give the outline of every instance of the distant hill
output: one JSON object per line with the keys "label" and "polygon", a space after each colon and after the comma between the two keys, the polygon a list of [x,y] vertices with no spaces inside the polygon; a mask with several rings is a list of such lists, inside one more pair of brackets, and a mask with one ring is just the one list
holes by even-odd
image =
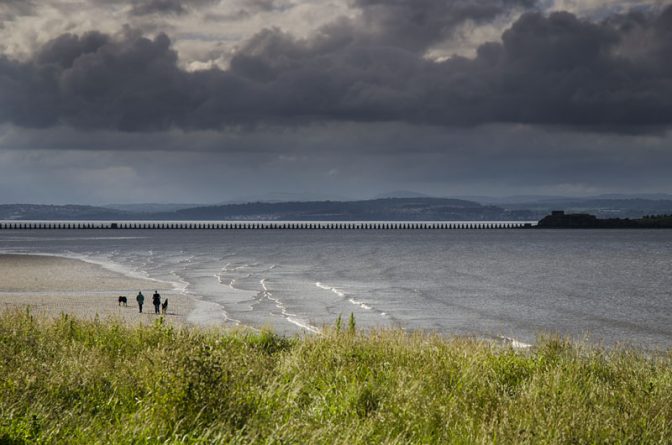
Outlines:
{"label": "distant hill", "polygon": [[204,204],[198,204],[190,203],[192,204],[164,203],[147,203],[145,204],[109,204],[104,206],[104,208],[118,210],[126,212],[139,213],[145,214],[148,213],[170,212],[188,208],[198,207]]}
{"label": "distant hill", "polygon": [[351,220],[369,221],[374,220],[406,220],[411,221],[428,220],[525,220],[530,218],[531,214],[525,211],[508,211],[496,206],[484,206],[476,202],[456,199],[428,198],[390,198],[373,200],[340,202],[334,201],[269,203],[253,203],[203,207],[180,210],[172,213],[156,215],[163,219],[230,220],[312,220],[319,221],[332,220],[336,221]]}
{"label": "distant hill", "polygon": [[310,192],[301,192],[303,193],[277,191],[259,194],[238,196],[238,197],[215,203],[204,205],[217,205],[240,204],[259,202],[274,203],[297,202],[337,201],[348,201],[352,200],[343,196],[328,193]]}
{"label": "distant hill", "polygon": [[412,191],[401,190],[399,191],[395,191],[383,193],[376,196],[372,199],[380,199],[401,198],[431,198],[432,196],[425,194]]}
{"label": "distant hill", "polygon": [[330,220],[341,221],[354,220],[371,221],[375,220],[442,221],[531,221],[538,220],[554,210],[563,210],[569,213],[589,213],[601,218],[640,218],[646,215],[672,214],[672,199],[624,198],[548,198],[538,197],[533,201],[509,203],[483,204],[472,200],[462,199],[419,197],[395,197],[356,201],[331,201],[257,202],[213,205],[167,204],[147,204],[113,205],[102,207],[74,205],[46,205],[20,204],[0,205],[0,220],[276,220],[306,220],[321,221]]}
{"label": "distant hill", "polygon": [[102,207],[74,205],[46,205],[24,204],[10,204],[8,205],[0,205],[0,220],[103,220],[126,219],[132,219],[135,214],[114,209],[110,209]]}
{"label": "distant hill", "polygon": [[329,201],[233,204],[187,208],[165,211],[129,211],[127,206],[124,210],[103,207],[77,206],[25,205],[21,204],[7,205],[0,205],[0,219],[5,220],[131,220],[135,219],[150,220],[307,220],[319,221],[332,220],[336,221],[359,220],[365,221],[382,220],[434,221],[443,220],[465,221],[508,220],[532,220],[533,214],[525,210],[508,210],[495,206],[485,206],[473,201],[454,199],[430,198],[390,198],[359,201]]}

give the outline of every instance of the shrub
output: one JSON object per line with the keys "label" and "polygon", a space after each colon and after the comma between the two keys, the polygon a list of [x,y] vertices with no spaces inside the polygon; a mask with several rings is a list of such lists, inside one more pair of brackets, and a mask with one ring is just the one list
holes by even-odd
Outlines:
{"label": "shrub", "polygon": [[672,354],[651,354],[625,349],[605,350],[550,337],[540,340],[534,349],[524,352],[483,341],[393,330],[364,332],[352,328],[327,330],[323,335],[287,338],[268,332],[175,329],[159,322],[151,326],[126,326],[113,320],[82,321],[65,316],[55,320],[43,319],[25,311],[0,313],[0,444],[47,443],[490,443],[667,443],[672,435]]}

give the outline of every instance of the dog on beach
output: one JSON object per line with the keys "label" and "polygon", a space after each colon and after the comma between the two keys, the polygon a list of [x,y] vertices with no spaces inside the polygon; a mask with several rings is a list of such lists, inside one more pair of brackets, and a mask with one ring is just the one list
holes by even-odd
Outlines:
{"label": "dog on beach", "polygon": [[167,297],[161,305],[161,311],[162,315],[166,315],[167,311],[168,304],[168,300]]}
{"label": "dog on beach", "polygon": [[120,307],[123,303],[123,306],[127,306],[127,297],[125,296],[119,296],[118,299],[118,304]]}

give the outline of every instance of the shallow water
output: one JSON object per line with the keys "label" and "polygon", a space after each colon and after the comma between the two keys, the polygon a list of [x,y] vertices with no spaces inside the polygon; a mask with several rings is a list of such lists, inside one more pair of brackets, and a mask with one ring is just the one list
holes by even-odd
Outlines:
{"label": "shallow water", "polygon": [[539,332],[552,332],[609,343],[622,342],[652,348],[672,346],[672,230],[503,230],[401,231],[181,231],[125,230],[121,233],[107,230],[21,231],[0,231],[0,251],[8,252],[60,254],[104,263],[119,270],[171,282],[184,292],[195,296],[202,302],[190,316],[191,321],[204,324],[240,324],[270,327],[284,333],[317,330],[321,325],[332,324],[339,314],[354,313],[359,327],[394,326],[453,334],[513,338],[531,344]]}

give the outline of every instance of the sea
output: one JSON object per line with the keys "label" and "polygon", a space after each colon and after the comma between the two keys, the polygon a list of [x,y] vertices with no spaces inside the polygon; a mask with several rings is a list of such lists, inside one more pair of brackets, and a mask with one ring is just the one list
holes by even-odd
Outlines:
{"label": "sea", "polygon": [[[203,326],[246,326],[256,329],[269,328],[285,335],[314,335],[341,316],[346,321],[352,314],[359,329],[389,328],[510,341],[522,346],[534,344],[543,335],[558,335],[608,345],[623,344],[649,349],[672,347],[672,230],[246,230],[88,230],[6,230],[0,232],[0,253],[50,254],[87,260],[129,275],[171,282],[176,292],[194,297],[198,304],[187,320]],[[131,296],[138,290],[128,289]]]}

